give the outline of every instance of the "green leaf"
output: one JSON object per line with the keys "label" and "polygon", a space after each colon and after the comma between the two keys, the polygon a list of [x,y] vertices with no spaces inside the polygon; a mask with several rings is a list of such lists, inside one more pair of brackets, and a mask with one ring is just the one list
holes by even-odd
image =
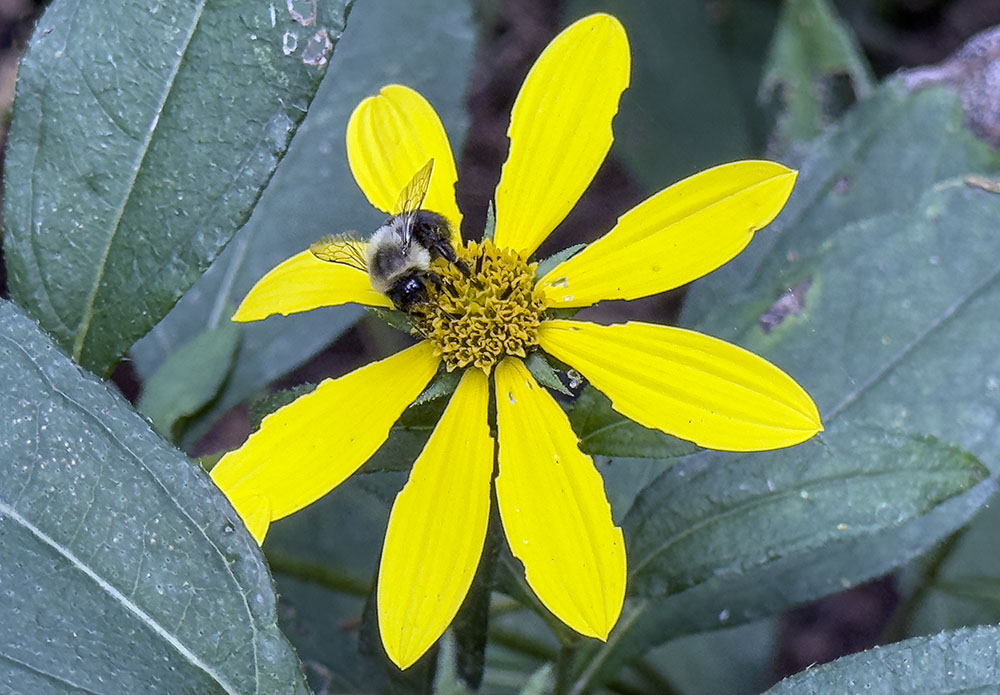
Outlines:
{"label": "green leaf", "polygon": [[927,577],[928,586],[904,627],[906,635],[926,634],[937,630],[977,624],[1000,622],[1000,558],[995,550],[1000,529],[1000,507],[994,503],[984,510],[956,540],[951,542],[947,556],[931,577]]}
{"label": "green leaf", "polygon": [[21,693],[99,693],[106,695],[141,693],[307,693],[296,659],[275,623],[275,596],[263,557],[235,512],[201,469],[165,443],[122,399],[94,377],[80,371],[13,303],[1,302],[0,311],[0,485],[0,575],[6,588],[0,607],[1,681],[7,691]]}
{"label": "green leaf", "polygon": [[573,256],[581,250],[586,247],[586,244],[574,244],[539,261],[536,271],[536,275],[539,279],[543,277],[554,268],[564,261]]}
{"label": "green leaf", "polygon": [[[641,493],[623,523],[629,543],[630,574],[628,587],[633,595],[666,596],[712,579],[724,583],[727,575],[757,574],[760,579],[769,578],[768,566],[779,560],[795,565],[821,548],[877,534],[920,517],[944,501],[988,478],[989,470],[968,453],[928,437],[910,437],[849,426],[844,433],[835,432],[795,448],[764,454],[702,456],[672,467]],[[854,579],[853,565],[847,561],[840,574]]]}
{"label": "green leaf", "polygon": [[461,379],[463,372],[459,370],[449,372],[442,368],[427,388],[418,396],[413,405],[421,405],[443,397],[450,397],[457,387]]}
{"label": "green leaf", "polygon": [[573,394],[562,382],[546,355],[538,351],[530,353],[524,363],[539,384],[547,388],[567,396],[572,396]]}
{"label": "green leaf", "polygon": [[997,644],[1000,639],[1000,628],[991,626],[972,629],[964,629],[913,639],[842,658],[830,663],[815,667],[785,680],[767,691],[765,695],[851,695],[861,692],[872,695],[947,695],[996,693],[1000,687]]}
{"label": "green leaf", "polygon": [[[68,0],[52,4],[38,24],[20,69],[8,153],[5,197],[6,255],[12,296],[83,366],[106,376],[126,350],[168,312],[246,220],[301,121],[325,71],[327,58],[344,27],[348,0],[313,3],[313,15],[297,21],[283,3],[165,2],[161,0],[135,0],[117,5],[113,13],[97,0]],[[304,46],[313,36],[321,52],[288,51],[291,34]]]}
{"label": "green leaf", "polygon": [[1000,577],[994,576],[987,577],[969,577],[964,579],[936,583],[935,588],[941,591],[973,603],[988,610],[993,616],[1000,610]]}
{"label": "green leaf", "polygon": [[464,685],[458,674],[457,653],[454,636],[450,632],[446,632],[439,642],[440,647],[433,687],[433,695],[470,695],[471,691]]}
{"label": "green leaf", "polygon": [[652,646],[683,636],[735,625],[778,614],[800,604],[837,592],[886,573],[910,561],[968,521],[998,490],[993,478],[941,504],[927,515],[872,535],[844,539],[813,550],[777,559],[757,572],[741,574],[722,574],[680,593],[657,599],[628,600],[621,619],[605,645],[586,645],[575,661],[575,689],[580,692],[611,679],[624,666],[643,654]]}
{"label": "green leaf", "polygon": [[[146,378],[177,348],[203,329],[228,319],[223,310],[229,303],[238,304],[255,282],[276,264],[304,249],[324,235],[348,230],[373,231],[383,221],[382,213],[372,208],[353,180],[345,153],[345,134],[348,117],[358,103],[387,83],[407,84],[423,93],[438,111],[450,135],[454,151],[459,153],[466,122],[464,86],[470,69],[475,33],[467,0],[415,0],[411,2],[381,0],[358,3],[351,15],[350,27],[339,44],[328,73],[293,144],[246,225],[212,267],[160,325],[132,351],[139,374]],[[229,379],[216,403],[189,432],[184,442],[191,443],[222,413],[310,358],[364,315],[358,307],[338,307],[246,324],[242,348]]]}
{"label": "green leaf", "polygon": [[666,460],[688,455],[699,450],[697,446],[689,442],[675,438],[662,432],[644,427],[613,410],[609,399],[589,385],[577,399],[570,414],[570,420],[573,428],[580,440],[580,447],[583,452],[592,455],[626,458],[645,458]]}
{"label": "green leaf", "polygon": [[535,671],[525,684],[523,688],[519,691],[519,695],[546,695],[552,692],[554,685],[554,676],[551,664],[546,664]]}
{"label": "green leaf", "polygon": [[157,371],[144,386],[137,407],[152,423],[155,429],[167,438],[172,440],[174,427],[180,419],[195,414],[204,407],[215,397],[225,380],[237,352],[242,332],[238,325],[227,323],[198,335],[175,352]]}
{"label": "green leaf", "polygon": [[873,88],[871,71],[851,30],[837,15],[826,0],[786,0],[769,51],[761,84],[761,99],[769,103],[779,92],[783,107],[777,126],[777,136],[786,143],[800,143],[818,136],[839,110],[835,100],[833,77],[842,75],[848,78],[855,98],[859,100],[869,96]]}

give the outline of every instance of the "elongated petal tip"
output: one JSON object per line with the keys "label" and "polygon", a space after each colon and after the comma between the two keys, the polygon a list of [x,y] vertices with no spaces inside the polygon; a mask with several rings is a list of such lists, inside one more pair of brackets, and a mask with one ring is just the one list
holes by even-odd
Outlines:
{"label": "elongated petal tip", "polygon": [[584,322],[556,320],[543,323],[538,332],[541,348],[581,372],[594,386],[610,398],[615,409],[640,424],[686,439],[706,448],[733,451],[760,451],[788,447],[805,441],[823,429],[818,410],[810,395],[786,373],[762,358],[742,348],[690,330],[636,322],[604,326]]}
{"label": "elongated petal tip", "polygon": [[592,180],[613,142],[612,120],[618,109],[619,101],[630,80],[630,49],[624,28],[614,16],[596,13],[582,19],[563,30],[542,52],[523,83],[512,110],[509,129],[510,149],[496,192],[496,242],[527,257],[568,214]]}
{"label": "elongated petal tip", "polygon": [[378,619],[380,632],[387,655],[401,670],[410,667],[434,644],[457,614],[473,580],[487,533],[494,446],[488,423],[489,384],[486,376],[477,369],[467,370],[442,417],[414,465],[407,484],[397,496],[392,509],[384,545],[377,586]]}
{"label": "elongated petal tip", "polygon": [[797,172],[775,162],[749,160],[724,164],[696,174],[657,193],[624,214],[612,230],[580,252],[552,269],[538,284],[551,307],[585,307],[604,300],[624,299],[629,300],[660,293],[683,285],[716,269],[737,255],[750,243],[756,232],[771,222],[784,206],[794,186]]}

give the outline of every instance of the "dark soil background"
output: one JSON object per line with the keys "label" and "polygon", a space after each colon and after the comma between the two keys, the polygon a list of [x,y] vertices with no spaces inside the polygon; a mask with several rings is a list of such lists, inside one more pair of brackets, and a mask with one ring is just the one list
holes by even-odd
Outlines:
{"label": "dark soil background", "polygon": [[[507,150],[506,128],[508,115],[519,85],[536,56],[562,26],[562,3],[558,0],[480,0],[474,3],[481,22],[479,51],[468,88],[468,104],[471,116],[468,138],[460,155],[459,201],[469,229],[481,229]],[[856,33],[878,77],[902,68],[939,63],[982,29],[1000,24],[1000,0],[837,0],[835,4]],[[875,645],[883,637],[898,600],[894,578],[887,577],[790,612],[785,616],[773,673],[775,680],[813,665]],[[645,197],[626,169],[610,159],[560,231],[561,239],[591,240],[599,230],[611,229],[618,215]],[[18,62],[34,23],[46,3],[29,0],[0,0],[0,136],[4,145]],[[366,353],[372,350],[372,331],[364,322],[281,383],[285,387],[341,373],[368,360]],[[205,451],[239,443],[249,429],[244,409],[237,409],[199,448]],[[676,316],[680,298],[675,294],[632,303],[629,314],[668,322]],[[133,401],[142,389],[127,361],[115,373],[114,382]],[[718,6],[741,0],[705,0],[706,12],[718,11]],[[0,262],[0,296],[7,297],[4,269]]]}

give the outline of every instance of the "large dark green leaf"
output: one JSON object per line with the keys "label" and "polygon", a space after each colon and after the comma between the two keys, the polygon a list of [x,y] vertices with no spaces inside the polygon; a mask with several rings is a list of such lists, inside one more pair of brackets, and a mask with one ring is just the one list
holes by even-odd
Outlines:
{"label": "large dark green leaf", "polygon": [[673,594],[713,578],[759,572],[767,575],[767,565],[777,560],[810,555],[826,545],[875,535],[924,515],[945,500],[973,487],[988,476],[988,470],[971,455],[930,438],[905,437],[848,426],[846,432],[835,431],[815,441],[768,455],[702,456],[672,467],[640,494],[625,520],[624,529],[629,542],[629,589],[633,595],[660,596]]}
{"label": "large dark green leaf", "polygon": [[[216,0],[133,0],[110,7],[96,0],[64,0],[53,4],[40,21],[20,69],[8,154],[5,198],[6,248],[12,294],[77,362],[105,376],[125,351],[167,313],[244,222],[275,169],[324,74],[330,51],[343,30],[348,0],[303,4],[313,10],[305,17],[284,3],[235,3]],[[298,50],[289,51],[292,36],[298,37]]]}
{"label": "large dark green leaf", "polygon": [[[228,320],[227,306],[239,303],[250,287],[277,263],[302,250],[325,234],[354,229],[365,232],[376,229],[383,217],[371,207],[354,182],[347,163],[344,143],[347,120],[355,105],[390,81],[406,84],[420,90],[438,110],[458,152],[465,124],[464,91],[471,62],[474,33],[469,7],[465,0],[371,0],[359,4],[351,16],[351,25],[338,46],[328,74],[293,144],[249,221],[218,260],[169,315],[132,353],[141,375],[148,377],[174,350],[207,327]],[[287,317],[273,317],[262,323],[246,324],[241,352],[218,402],[205,417],[206,423],[312,356],[359,319],[360,309],[340,306]]]}
{"label": "large dark green leaf", "polygon": [[972,629],[964,629],[913,639],[849,656],[808,670],[784,681],[767,691],[766,695],[852,695],[861,692],[872,695],[986,695],[1000,691],[1000,629],[992,626]]}
{"label": "large dark green leaf", "polygon": [[0,691],[29,694],[59,693],[201,695],[212,693],[307,693],[295,656],[275,624],[275,598],[270,578],[257,546],[223,496],[200,469],[167,444],[122,399],[70,361],[11,303],[0,304],[0,457]]}

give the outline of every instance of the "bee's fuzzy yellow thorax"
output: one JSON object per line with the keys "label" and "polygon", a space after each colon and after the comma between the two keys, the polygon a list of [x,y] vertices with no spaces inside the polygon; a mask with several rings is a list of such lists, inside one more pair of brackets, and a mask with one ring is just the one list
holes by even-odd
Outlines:
{"label": "bee's fuzzy yellow thorax", "polygon": [[507,355],[526,357],[528,349],[536,344],[536,331],[542,319],[545,307],[542,292],[535,288],[537,263],[528,263],[512,250],[499,248],[488,240],[480,243],[472,242],[456,250],[459,262],[466,264],[468,275],[457,266],[440,259],[433,263],[432,269],[440,279],[439,285],[429,287],[428,302],[420,307],[420,313],[411,316],[416,331],[432,342],[449,371],[472,365],[487,373]]}

